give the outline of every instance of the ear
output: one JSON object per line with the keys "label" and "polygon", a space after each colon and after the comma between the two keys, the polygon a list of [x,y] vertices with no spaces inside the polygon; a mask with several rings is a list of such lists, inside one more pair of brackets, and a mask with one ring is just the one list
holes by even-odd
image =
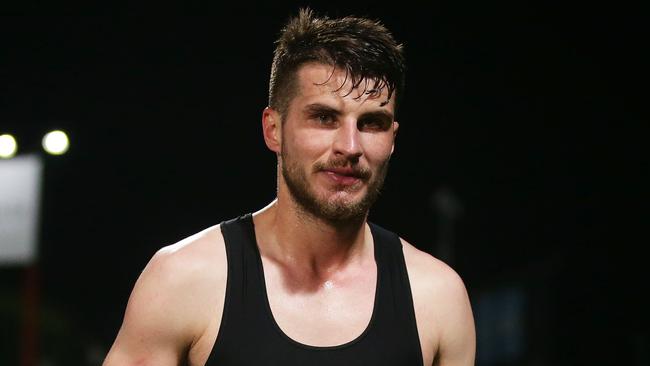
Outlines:
{"label": "ear", "polygon": [[262,118],[263,135],[266,144],[269,149],[277,154],[281,153],[281,117],[279,113],[270,107],[266,107],[263,111]]}
{"label": "ear", "polygon": [[393,121],[393,141],[391,149],[391,155],[392,155],[395,145],[395,141],[399,127],[399,123],[397,121]]}

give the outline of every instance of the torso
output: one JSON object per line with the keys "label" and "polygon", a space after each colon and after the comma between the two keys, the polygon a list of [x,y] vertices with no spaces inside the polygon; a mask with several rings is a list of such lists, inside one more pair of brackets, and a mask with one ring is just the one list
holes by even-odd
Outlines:
{"label": "torso", "polygon": [[[268,300],[274,320],[282,331],[290,338],[299,343],[315,346],[328,346],[344,344],[355,339],[366,329],[372,316],[377,275],[374,260],[362,261],[357,265],[338,275],[334,285],[330,288],[316,286],[312,291],[299,291],[301,283],[293,283],[283,267],[261,254]],[[418,332],[424,365],[432,365],[437,347],[437,336],[430,296],[431,284],[423,278],[427,276],[427,270],[421,270],[422,265],[431,265],[431,257],[419,251],[404,241],[403,250],[410,280]],[[222,320],[226,287],[225,276],[210,276],[217,280],[213,287],[219,296],[212,296],[210,300],[214,309],[214,316],[205,320],[206,327],[203,333],[197,336],[195,342],[189,346],[188,359],[190,365],[205,365],[217,338]],[[206,258],[206,248],[195,250],[204,262],[213,264],[204,270],[216,270],[224,272],[227,266],[223,237],[217,225],[206,232],[205,240],[195,243],[196,247],[213,246],[213,250],[207,252],[211,258]]]}
{"label": "torso", "polygon": [[372,314],[375,296],[376,278],[376,268],[373,263],[361,265],[357,268],[347,270],[346,273],[337,273],[334,278],[323,283],[298,283],[301,279],[290,276],[282,266],[262,257],[268,300],[275,322],[288,337],[299,343],[315,346],[332,346],[344,344],[357,338],[368,326]]}

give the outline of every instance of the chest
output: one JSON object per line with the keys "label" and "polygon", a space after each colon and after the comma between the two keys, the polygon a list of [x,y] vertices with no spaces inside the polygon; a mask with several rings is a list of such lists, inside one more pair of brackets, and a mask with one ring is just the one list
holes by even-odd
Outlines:
{"label": "chest", "polygon": [[268,308],[274,324],[280,332],[297,343],[322,347],[342,345],[355,340],[368,328],[375,309],[377,282],[377,269],[374,263],[339,273],[334,273],[326,278],[319,278],[296,274],[272,263],[263,261],[266,296]]}
{"label": "chest", "polygon": [[259,254],[252,245],[229,245],[228,281],[222,319],[211,343],[213,347],[204,365],[251,365],[255,364],[278,365],[378,365],[422,365],[423,351],[426,346],[421,348],[407,274],[401,254],[401,244],[395,239],[379,241],[382,245],[375,246],[375,257],[368,266],[358,266],[356,271],[335,271],[322,276],[320,281],[275,264]]}

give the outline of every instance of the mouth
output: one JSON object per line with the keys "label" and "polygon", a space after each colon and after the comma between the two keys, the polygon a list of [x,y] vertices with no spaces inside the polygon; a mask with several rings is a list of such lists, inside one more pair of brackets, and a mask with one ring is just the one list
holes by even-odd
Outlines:
{"label": "mouth", "polygon": [[340,185],[349,186],[356,184],[361,181],[365,179],[367,174],[365,174],[361,171],[350,168],[327,168],[322,170],[331,180]]}

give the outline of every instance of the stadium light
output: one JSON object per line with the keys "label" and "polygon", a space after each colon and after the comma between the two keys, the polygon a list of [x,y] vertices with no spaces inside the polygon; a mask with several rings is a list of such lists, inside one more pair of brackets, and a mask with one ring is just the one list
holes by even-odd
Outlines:
{"label": "stadium light", "polygon": [[44,136],[42,143],[44,150],[48,153],[54,155],[62,155],[68,150],[69,146],[69,141],[68,137],[65,132],[59,130],[55,130],[48,133]]}
{"label": "stadium light", "polygon": [[0,158],[8,159],[12,157],[16,154],[17,148],[17,144],[15,139],[12,135],[8,134],[2,134],[0,137]]}

